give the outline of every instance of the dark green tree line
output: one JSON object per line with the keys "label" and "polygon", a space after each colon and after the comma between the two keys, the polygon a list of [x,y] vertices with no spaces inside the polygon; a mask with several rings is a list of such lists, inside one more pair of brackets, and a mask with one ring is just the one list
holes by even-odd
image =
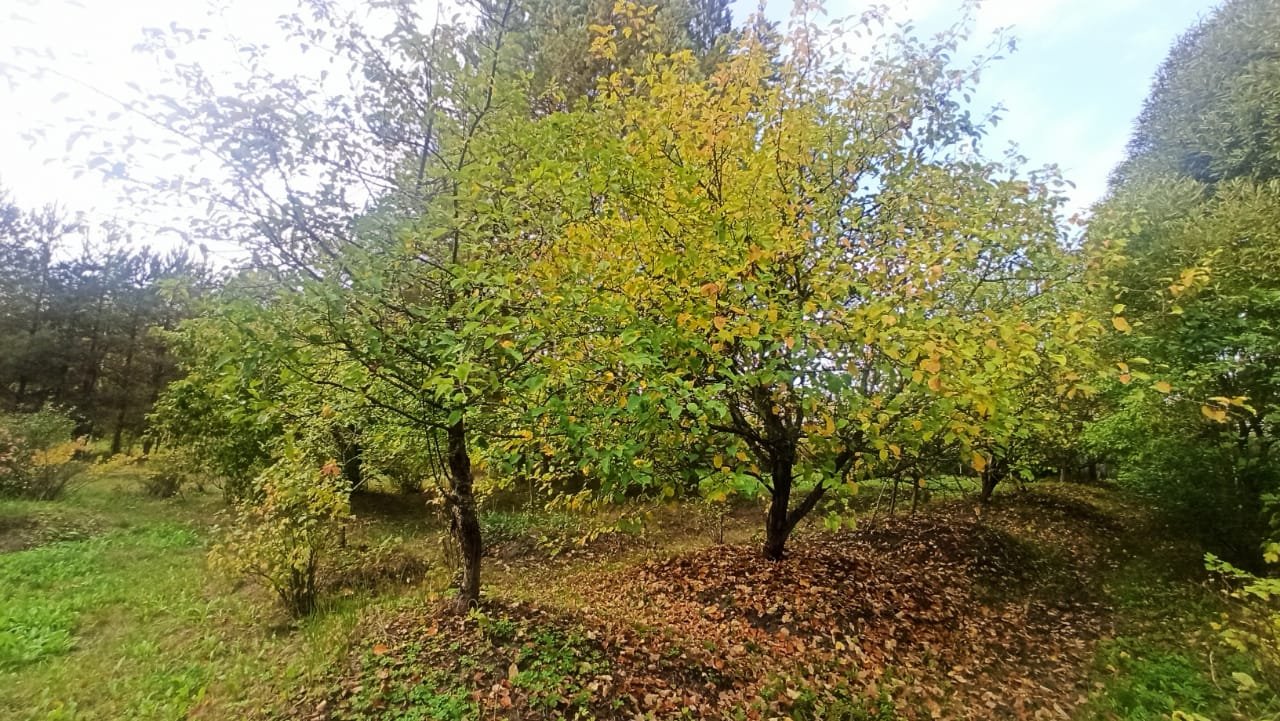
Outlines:
{"label": "dark green tree line", "polygon": [[191,313],[190,298],[206,289],[209,276],[206,266],[184,251],[158,253],[145,246],[136,247],[121,228],[110,225],[88,228],[49,206],[36,212],[20,208],[6,197],[0,198],[0,333],[7,340],[0,352],[0,405],[6,411],[31,411],[50,405],[67,408],[77,417],[79,433],[109,438],[113,454],[139,441],[146,427],[145,417],[166,385],[175,377],[175,363],[159,331],[172,330]]}

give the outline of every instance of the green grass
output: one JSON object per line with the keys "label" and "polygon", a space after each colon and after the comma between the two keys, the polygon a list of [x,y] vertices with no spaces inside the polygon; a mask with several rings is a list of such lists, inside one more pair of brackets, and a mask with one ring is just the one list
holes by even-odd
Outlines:
{"label": "green grass", "polygon": [[1112,721],[1167,721],[1176,711],[1211,719],[1260,721],[1280,719],[1280,690],[1266,690],[1250,695],[1239,694],[1230,674],[1252,670],[1250,658],[1224,645],[1211,628],[1225,608],[1222,596],[1205,586],[1197,548],[1150,540],[1133,546],[1133,553],[1110,574],[1104,585],[1117,615],[1117,636],[1100,643],[1091,674],[1093,690],[1087,703],[1077,710],[1076,719]]}
{"label": "green grass", "polygon": [[[363,591],[324,596],[320,612],[302,623],[288,623],[262,589],[236,586],[208,571],[207,552],[223,503],[215,490],[158,501],[139,492],[140,469],[94,470],[86,483],[57,503],[0,500],[0,533],[24,542],[0,553],[0,721],[108,720],[239,719],[266,708],[289,709],[298,690],[325,683],[327,670],[359,643],[352,631],[363,618],[422,603],[429,592],[422,587],[401,587],[375,597]],[[1181,710],[1212,719],[1276,719],[1280,708],[1274,692],[1237,693],[1231,674],[1249,671],[1249,660],[1221,646],[1210,627],[1224,609],[1218,594],[1200,584],[1198,549],[1151,541],[1171,534],[1136,530],[1126,556],[1102,582],[1117,619],[1115,636],[1101,643],[1091,673],[1088,701],[1075,716],[1082,720],[1157,721]],[[504,678],[512,660],[518,669],[511,684],[534,700],[574,707],[579,669],[602,663],[578,639],[539,630],[506,652],[495,673]],[[406,695],[391,699],[401,721],[474,717],[475,701],[447,678],[429,676],[394,692]],[[489,513],[483,518],[490,541],[560,539],[581,531],[582,519],[570,514]],[[423,513],[384,508],[365,513],[367,540],[400,535],[411,548],[428,551],[438,530]],[[848,699],[806,697],[794,718],[892,719],[892,705],[851,695]],[[663,540],[667,551],[691,542],[689,526],[676,524]],[[491,567],[488,580],[506,596],[518,595],[519,584]],[[486,628],[496,648],[510,643],[503,619],[495,618]],[[528,583],[538,569],[523,564],[518,575]],[[621,556],[590,560],[591,564],[623,563]],[[1120,517],[1120,510],[1102,507],[1106,515]],[[874,484],[859,499],[876,496]],[[742,533],[756,529],[754,517]],[[388,659],[368,659],[375,667]]]}
{"label": "green grass", "polygon": [[0,517],[36,517],[55,524],[63,517],[93,517],[99,531],[77,540],[65,540],[0,555],[0,720],[177,719],[207,704],[223,708],[214,717],[240,718],[239,710],[270,703],[341,653],[365,598],[331,599],[324,612],[292,632],[275,632],[276,612],[262,593],[233,587],[208,573],[206,559],[209,527],[220,504],[216,496],[194,494],[164,502],[138,494],[130,473],[118,471],[96,479],[67,498],[52,504],[0,500]]}

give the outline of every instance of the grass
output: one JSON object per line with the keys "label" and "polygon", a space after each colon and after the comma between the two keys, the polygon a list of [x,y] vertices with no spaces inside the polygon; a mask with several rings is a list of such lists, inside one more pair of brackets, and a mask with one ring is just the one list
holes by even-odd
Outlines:
{"label": "grass", "polygon": [[[0,538],[16,545],[0,547],[0,719],[29,721],[186,718],[238,719],[290,706],[299,690],[323,683],[336,658],[345,658],[358,642],[356,630],[372,618],[421,605],[445,576],[378,594],[361,589],[325,597],[321,611],[303,623],[287,623],[260,589],[236,586],[208,572],[206,554],[222,505],[217,493],[189,493],[164,501],[142,494],[138,469],[99,470],[66,498],[50,504],[0,499]],[[1221,646],[1209,628],[1223,610],[1217,593],[1203,585],[1197,548],[1153,542],[1168,532],[1137,528],[1127,532],[1126,549],[1102,584],[1116,616],[1115,634],[1099,644],[1079,720],[1156,721],[1181,710],[1212,719],[1280,719],[1275,694],[1237,694],[1230,674],[1248,669],[1248,660]],[[489,591],[510,599],[565,594],[555,583],[567,565],[605,567],[714,542],[686,512],[673,508],[669,518],[658,518],[646,544],[563,561],[530,556],[511,564],[490,564]],[[503,678],[512,662],[510,682],[517,693],[552,704],[574,701],[583,667],[600,674],[602,660],[579,638],[529,626],[494,673]],[[378,704],[391,703],[401,721],[473,718],[477,703],[442,675],[429,673],[354,712],[350,718],[381,718]],[[572,516],[510,512],[485,514],[484,523],[492,541],[514,542],[525,538],[560,549],[579,527]],[[361,511],[369,541],[396,536],[427,556],[434,552],[438,530],[424,513],[372,507]],[[851,696],[847,704],[799,703],[796,718],[894,719],[892,704]],[[516,629],[477,618],[495,649],[502,649]],[[733,519],[729,540],[744,542],[757,532],[755,516]],[[1094,494],[1100,511],[1133,524],[1110,494]],[[880,489],[872,484],[858,501],[869,506]],[[421,673],[411,665],[388,667],[388,673]],[[362,664],[385,664],[389,660],[366,655]]]}
{"label": "grass", "polygon": [[1250,658],[1222,644],[1212,628],[1226,608],[1222,595],[1206,584],[1199,549],[1192,544],[1168,540],[1176,537],[1164,529],[1135,529],[1127,546],[1128,556],[1104,579],[1107,593],[1117,612],[1117,635],[1100,644],[1091,673],[1094,687],[1088,701],[1078,712],[1078,718],[1111,721],[1164,721],[1179,713],[1191,718],[1260,721],[1280,719],[1280,688],[1253,694],[1240,694],[1230,674],[1251,670]]}
{"label": "grass", "polygon": [[205,709],[219,717],[237,718],[237,698],[260,704],[279,694],[274,681],[301,682],[344,648],[360,604],[357,599],[340,600],[292,634],[272,631],[269,601],[259,594],[234,591],[208,574],[205,562],[209,529],[219,505],[216,497],[197,494],[165,501],[150,499],[137,492],[131,472],[119,471],[95,479],[55,506],[8,500],[0,502],[0,517],[35,516],[42,519],[93,518],[99,531],[78,539],[57,541],[26,550],[0,554],[0,719],[62,720],[81,719],[175,719]]}

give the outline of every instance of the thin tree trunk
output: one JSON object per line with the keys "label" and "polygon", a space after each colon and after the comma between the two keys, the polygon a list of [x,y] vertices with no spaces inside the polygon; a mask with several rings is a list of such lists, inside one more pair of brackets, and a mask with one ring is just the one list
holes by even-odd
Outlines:
{"label": "thin tree trunk", "polygon": [[134,360],[140,327],[140,312],[136,312],[131,316],[126,354],[121,367],[119,384],[121,388],[120,396],[117,400],[119,407],[116,415],[111,447],[111,454],[115,455],[121,452],[123,445],[124,426],[127,418],[130,395],[125,389],[132,386],[132,379],[130,375]]}
{"label": "thin tree trunk", "polygon": [[481,560],[483,549],[481,532],[473,489],[472,469],[467,447],[467,439],[464,421],[460,420],[449,427],[447,434],[447,457],[450,474],[449,502],[451,517],[451,530],[460,548],[462,573],[458,599],[458,610],[465,611],[479,604]]}

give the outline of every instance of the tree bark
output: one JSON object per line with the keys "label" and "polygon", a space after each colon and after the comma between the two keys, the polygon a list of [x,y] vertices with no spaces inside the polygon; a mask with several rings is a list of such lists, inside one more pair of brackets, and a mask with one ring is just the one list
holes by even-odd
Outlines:
{"label": "tree bark", "polygon": [[457,541],[461,554],[462,574],[457,602],[459,611],[465,611],[479,604],[481,560],[483,549],[481,532],[473,489],[472,467],[467,448],[467,439],[464,421],[459,420],[447,429],[447,460],[450,473],[449,506],[451,517],[451,531]]}
{"label": "tree bark", "polygon": [[980,502],[986,504],[990,502],[994,490],[999,482],[999,476],[992,468],[982,471],[981,480],[982,485],[980,497]]}
{"label": "tree bark", "polygon": [[774,452],[771,467],[772,488],[770,505],[766,522],[766,538],[762,553],[769,560],[781,560],[785,554],[785,543],[798,523],[817,505],[826,492],[826,486],[820,483],[794,508],[790,508],[790,498],[793,485],[793,476],[796,451],[794,444],[788,444]]}
{"label": "tree bark", "polygon": [[780,560],[784,557],[785,544],[791,530],[788,526],[789,504],[793,479],[794,451],[789,448],[778,448],[773,455],[770,474],[772,486],[770,504],[766,521],[766,538],[763,550],[764,556],[771,560]]}

